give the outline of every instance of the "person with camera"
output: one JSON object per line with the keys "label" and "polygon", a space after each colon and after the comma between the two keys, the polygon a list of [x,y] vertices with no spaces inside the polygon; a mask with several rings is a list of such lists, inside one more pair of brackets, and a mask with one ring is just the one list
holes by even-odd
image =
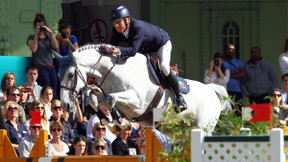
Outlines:
{"label": "person with camera", "polygon": [[52,56],[51,49],[53,49],[57,51],[59,47],[58,43],[52,31],[46,25],[46,20],[43,14],[36,14],[36,16],[34,20],[34,24],[35,34],[33,35],[29,35],[27,40],[27,44],[29,48],[32,52],[32,65],[37,67],[38,69],[38,74],[39,76],[37,80],[38,84],[42,86],[46,86],[46,85],[50,86],[54,89],[55,95],[58,88],[58,86],[57,75],[53,64],[53,60]]}
{"label": "person with camera", "polygon": [[[58,23],[58,32],[59,32],[56,37],[57,41],[58,41],[59,47],[57,52],[61,55],[64,56],[68,55],[68,54],[69,46],[73,52],[78,48],[79,48],[78,41],[76,37],[77,36],[71,35],[71,25],[66,21],[62,19],[60,19]],[[54,62],[55,67],[57,72],[58,72],[59,65],[59,61],[55,59]]]}
{"label": "person with camera", "polygon": [[216,53],[213,58],[214,59],[210,61],[210,68],[205,71],[205,75],[204,82],[207,84],[212,83],[216,84],[221,85],[226,88],[226,86],[229,80],[230,76],[230,72],[229,70],[224,68],[223,63],[223,55],[220,53]]}

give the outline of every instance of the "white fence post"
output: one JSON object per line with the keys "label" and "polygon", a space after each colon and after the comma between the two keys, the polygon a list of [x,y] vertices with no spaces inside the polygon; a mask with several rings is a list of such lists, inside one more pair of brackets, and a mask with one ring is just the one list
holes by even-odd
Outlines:
{"label": "white fence post", "polygon": [[202,129],[192,129],[191,134],[191,162],[201,162],[203,161],[202,156],[203,151],[202,150],[204,138],[204,134]]}
{"label": "white fence post", "polygon": [[284,141],[283,130],[280,128],[273,128],[271,131],[270,139],[271,149],[271,161],[274,162],[285,162],[284,144]]}

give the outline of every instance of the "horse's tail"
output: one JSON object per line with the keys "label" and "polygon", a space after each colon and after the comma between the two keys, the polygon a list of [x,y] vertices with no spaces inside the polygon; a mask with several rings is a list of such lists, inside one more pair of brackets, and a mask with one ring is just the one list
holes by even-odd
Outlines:
{"label": "horse's tail", "polygon": [[214,90],[218,97],[221,103],[221,110],[224,111],[231,111],[235,106],[231,99],[229,97],[227,90],[223,86],[211,83],[210,84],[206,84]]}

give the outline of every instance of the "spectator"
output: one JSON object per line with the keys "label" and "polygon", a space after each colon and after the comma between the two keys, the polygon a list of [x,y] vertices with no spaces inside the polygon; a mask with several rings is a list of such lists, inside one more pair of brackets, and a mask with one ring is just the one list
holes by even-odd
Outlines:
{"label": "spectator", "polygon": [[122,155],[120,156],[130,155],[128,149],[135,149],[135,152],[138,152],[137,146],[135,142],[131,139],[131,131],[129,130],[121,130],[120,134],[117,137],[112,143],[112,149],[113,155]]}
{"label": "spectator", "polygon": [[234,45],[230,44],[228,44],[225,50],[224,60],[223,65],[225,68],[230,70],[230,78],[227,84],[227,90],[229,95],[234,96],[235,96],[235,101],[238,102],[241,98],[242,100],[243,96],[241,90],[241,79],[243,79],[245,75],[244,65],[239,59],[235,58],[234,57],[235,53],[235,49]]}
{"label": "spectator", "polygon": [[[20,92],[19,88],[11,86],[12,87],[9,87],[6,91],[6,96],[7,100],[3,105],[0,106],[0,125],[1,129],[3,127],[3,123],[7,122],[6,121],[5,118],[3,118],[2,112],[4,108],[4,105],[7,101],[13,101],[16,103],[19,103],[20,97]],[[18,109],[17,112],[18,110],[18,122],[22,124],[26,121],[26,117],[24,109],[18,104],[16,104],[16,105]]]}
{"label": "spectator", "polygon": [[44,86],[41,91],[41,99],[40,99],[44,105],[46,114],[47,120],[51,120],[50,119],[52,115],[51,106],[51,102],[53,99],[53,91],[52,87],[48,86]]}
{"label": "spectator", "polygon": [[92,147],[94,155],[107,155],[107,151],[106,151],[107,149],[105,143],[102,139],[98,139],[94,142],[93,147],[93,149]]}
{"label": "spectator", "polygon": [[288,73],[288,38],[287,38],[284,45],[284,53],[281,54],[278,59],[279,68],[281,73],[281,75],[283,75],[287,73]]}
{"label": "spectator", "polygon": [[53,33],[46,25],[46,20],[43,14],[36,14],[36,16],[34,20],[34,24],[35,34],[33,35],[29,35],[27,40],[27,44],[29,48],[32,52],[32,65],[36,66],[38,68],[39,76],[37,80],[37,81],[41,86],[45,86],[47,85],[52,87],[54,91],[54,97],[57,98],[56,94],[58,87],[58,82],[56,72],[53,64],[53,60],[51,52],[51,48],[57,51],[59,46],[57,41],[56,38]]}
{"label": "spectator", "polygon": [[[68,54],[69,46],[73,52],[78,48],[79,48],[78,43],[78,41],[76,37],[77,36],[71,35],[71,26],[69,23],[62,19],[60,19],[58,23],[58,32],[59,32],[56,37],[57,41],[58,41],[59,47],[57,52],[61,55],[64,56],[68,55]],[[54,64],[55,64],[56,71],[58,72],[59,65],[59,61],[56,59]]]}
{"label": "spectator", "polygon": [[139,134],[141,130],[141,125],[139,123],[135,122],[131,122],[132,127],[131,134],[131,138],[137,145],[140,137],[140,135]]}
{"label": "spectator", "polygon": [[288,92],[288,73],[287,73],[283,75],[282,76],[282,87],[284,87],[280,90],[282,94],[282,106],[287,112],[288,110],[288,94],[287,96]]}
{"label": "spectator", "polygon": [[0,95],[0,102],[1,104],[5,102],[7,99],[5,93],[7,89],[11,86],[17,87],[16,86],[16,81],[15,74],[11,72],[6,72],[2,78],[1,86]]}
{"label": "spectator", "polygon": [[224,68],[223,63],[223,55],[220,53],[216,53],[213,58],[214,59],[210,61],[210,66],[208,70],[206,70],[205,75],[204,82],[207,84],[212,83],[216,84],[221,85],[226,88],[226,86],[229,80],[230,76],[230,72],[229,70]]}
{"label": "spectator", "polygon": [[85,136],[80,135],[80,136],[75,137],[68,153],[68,155],[77,155],[81,156],[84,155],[88,155],[87,152],[87,145]]}
{"label": "spectator", "polygon": [[39,99],[40,97],[40,93],[42,88],[36,81],[38,77],[38,68],[34,66],[28,66],[27,68],[26,66],[25,72],[25,76],[27,80],[26,83],[22,84],[27,87],[28,87],[28,91],[30,94],[30,96],[28,102],[32,103],[35,99]]}
{"label": "spectator", "polygon": [[141,140],[140,143],[139,147],[140,153],[140,155],[146,155],[146,142],[145,138]]}
{"label": "spectator", "polygon": [[35,143],[39,136],[41,128],[41,124],[39,123],[40,124],[29,123],[29,127],[30,135],[27,136],[22,139],[24,140],[21,140],[18,147],[19,157],[29,157],[31,151]]}
{"label": "spectator", "polygon": [[18,110],[17,103],[13,101],[7,101],[4,106],[3,113],[4,118],[7,120],[3,125],[3,128],[7,130],[7,135],[11,142],[13,147],[17,152],[18,155],[18,145],[22,139],[24,137],[29,136],[28,131],[25,126],[17,121],[18,114]]}
{"label": "spectator", "polygon": [[52,121],[50,124],[50,131],[53,137],[51,141],[48,142],[48,156],[67,156],[65,155],[69,152],[69,148],[68,146],[65,142],[61,140],[61,134],[62,136],[64,126],[62,125],[60,121]]}
{"label": "spectator", "polygon": [[25,86],[22,85],[18,87],[20,90],[20,98],[18,104],[24,109],[25,113],[26,120],[29,116],[29,109],[31,104],[32,103],[28,102],[29,98],[30,95],[28,91],[29,91],[29,88]]}
{"label": "spectator", "polygon": [[[92,135],[93,133],[94,138],[89,141],[88,144],[88,150],[91,151],[92,151],[92,148],[94,144],[97,139],[102,139],[104,141],[106,149],[107,155],[112,155],[112,151],[111,144],[110,140],[104,137],[104,136],[106,133],[106,127],[100,124],[100,122],[96,122],[98,123],[95,123],[92,130]],[[93,152],[89,152],[89,154],[93,155]]]}
{"label": "spectator", "polygon": [[[59,100],[54,100],[51,105],[52,115],[49,121],[50,121],[50,126],[52,121],[57,121],[61,123],[64,127],[63,132],[61,131],[62,136],[61,139],[64,142],[70,147],[73,140],[74,134],[73,130],[71,129],[71,125],[67,121],[66,122],[62,116],[63,112],[63,108],[61,106],[61,101]],[[52,135],[52,136],[54,135],[50,132]],[[51,129],[49,130],[51,131]]]}
{"label": "spectator", "polygon": [[83,116],[83,122],[87,123],[88,125],[89,120],[92,116],[96,114],[96,111],[88,104],[85,108],[85,110]]}
{"label": "spectator", "polygon": [[86,136],[86,129],[87,125],[84,123],[83,122],[83,118],[82,111],[79,104],[78,99],[74,99],[75,106],[76,110],[73,109],[72,112],[69,113],[67,110],[64,110],[63,115],[64,120],[70,123],[71,127],[74,131],[74,134]]}
{"label": "spectator", "polygon": [[286,126],[287,124],[288,118],[288,114],[284,108],[283,109],[281,105],[282,103],[282,95],[279,89],[275,88],[277,89],[272,90],[271,96],[272,100],[273,114],[277,115],[275,117],[277,122],[279,122],[278,127],[282,126]]}
{"label": "spectator", "polygon": [[250,104],[257,103],[255,104],[262,103],[270,103],[270,100],[267,98],[265,99],[266,96],[269,96],[271,91],[278,86],[278,79],[275,71],[272,65],[261,57],[261,52],[259,47],[252,47],[250,53],[251,51],[251,56],[249,60],[247,62],[245,66],[245,74],[246,74],[241,85],[242,91],[245,95],[249,98]]}
{"label": "spectator", "polygon": [[[31,105],[30,110],[30,111],[34,111],[41,112],[41,122],[40,120],[41,127],[42,129],[47,130],[49,135],[50,135],[49,126],[50,123],[48,121],[46,116],[45,109],[43,103],[39,100],[34,100]],[[31,114],[30,113],[29,118],[24,124],[27,129],[29,129],[30,123],[30,122],[32,118]]]}
{"label": "spectator", "polygon": [[[89,120],[88,125],[87,123],[87,128],[86,133],[87,141],[89,141],[94,138],[92,134],[92,130],[95,123],[100,122],[99,118],[98,118],[97,114],[93,115]],[[107,139],[112,142],[116,139],[116,135],[112,133],[108,128],[107,130],[107,126],[105,126],[106,128],[106,132],[104,137]],[[108,110],[104,108],[99,105],[98,107],[109,120],[112,121],[112,117],[109,111],[110,110]]]}

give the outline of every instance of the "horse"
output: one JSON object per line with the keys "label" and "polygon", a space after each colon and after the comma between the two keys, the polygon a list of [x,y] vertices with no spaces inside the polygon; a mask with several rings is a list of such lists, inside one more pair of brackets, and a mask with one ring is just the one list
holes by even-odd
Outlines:
{"label": "horse", "polygon": [[[60,56],[57,52],[53,51],[54,55],[60,62],[59,68],[60,86],[60,97],[63,108],[68,109],[72,107],[74,95],[79,93],[80,89],[89,89],[86,80],[87,76],[92,76],[96,78],[100,84],[95,87],[101,93],[95,94],[89,96],[89,103],[98,113],[97,105],[100,105],[112,112],[117,107],[117,115],[123,115],[130,121],[138,121],[141,125],[152,126],[153,124],[149,118],[153,109],[148,108],[156,93],[159,89],[159,86],[149,70],[146,56],[142,54],[138,53],[133,57],[126,59],[122,58],[118,55],[102,55],[99,51],[100,44],[87,44],[72,52],[70,48],[67,56]],[[213,131],[221,112],[225,108],[221,102],[219,97],[211,86],[193,80],[185,79],[190,87],[190,92],[182,95],[187,103],[187,109],[177,114],[180,119],[185,116],[193,117],[195,125],[201,128],[205,128],[207,135],[211,135]],[[163,89],[163,95],[158,104],[153,106],[153,108],[163,108],[169,103],[174,103],[174,93],[169,89]],[[120,120],[106,121],[106,124],[111,122],[123,129],[127,128],[127,122]],[[113,119],[116,118],[112,115]]]}

